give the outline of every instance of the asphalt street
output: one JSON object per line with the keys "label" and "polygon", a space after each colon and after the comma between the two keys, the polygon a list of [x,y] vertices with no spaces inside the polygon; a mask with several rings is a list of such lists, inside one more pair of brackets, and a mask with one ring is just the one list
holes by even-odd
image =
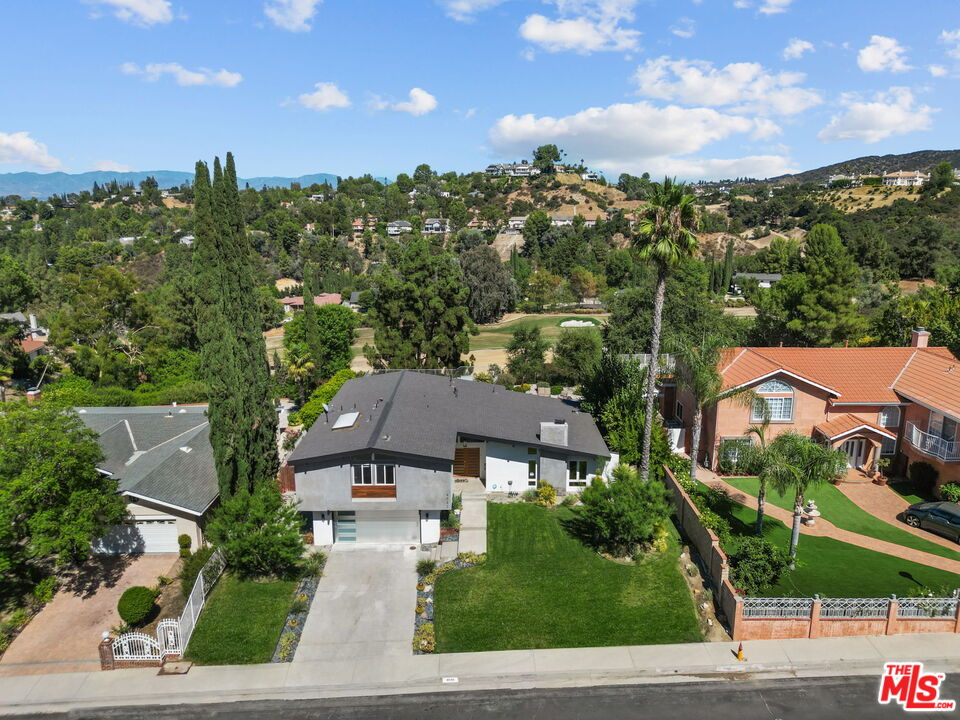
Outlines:
{"label": "asphalt street", "polygon": [[[266,718],[270,720],[419,720],[423,718],[456,718],[460,720],[569,720],[588,718],[611,720],[642,718],[676,718],[682,720],[855,720],[861,718],[945,718],[956,714],[939,712],[907,713],[897,705],[879,705],[877,701],[879,678],[854,677],[850,678],[793,678],[761,681],[735,680],[724,682],[448,693],[336,699],[259,701],[255,702],[95,709],[37,716],[53,720],[122,719],[127,720],[240,720]],[[941,699],[960,699],[960,676],[946,679]]]}

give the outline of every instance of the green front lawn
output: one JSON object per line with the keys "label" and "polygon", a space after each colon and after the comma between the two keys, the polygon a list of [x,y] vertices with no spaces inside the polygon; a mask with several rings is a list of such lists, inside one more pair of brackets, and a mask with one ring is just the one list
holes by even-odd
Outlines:
{"label": "green front lawn", "polygon": [[530,504],[488,504],[488,560],[485,565],[445,574],[437,581],[435,615],[438,653],[517,649],[693,642],[702,640],[691,594],[678,568],[678,540],[673,534],[667,552],[649,555],[639,566],[625,565],[606,560],[567,534],[561,523],[573,513],[564,508],[549,510]]}
{"label": "green front lawn", "polygon": [[230,575],[224,575],[209,596],[187,648],[186,657],[199,665],[220,665],[266,663],[272,658],[297,585],[296,581],[261,581],[242,580]]}
{"label": "green front lawn", "polygon": [[[955,560],[960,560],[960,552],[920,537],[877,518],[861,508],[834,485],[825,484],[808,491],[808,496],[814,499],[824,519],[838,527],[852,532]],[[753,496],[757,495],[759,483],[756,478],[724,478],[727,482],[742,491]],[[768,489],[766,496],[767,502],[789,511],[793,512],[793,495],[781,496],[774,490]]]}
{"label": "green front lawn", "polygon": [[[937,589],[960,587],[960,575],[937,569],[828,538],[801,534],[798,545],[796,569],[784,573],[777,585],[763,594],[769,597],[809,597],[816,593],[826,597],[888,597],[891,593],[904,596],[920,586]],[[735,548],[740,537],[752,536],[757,511],[752,507],[746,507],[727,498],[712,508],[731,522],[733,537],[728,552]],[[768,515],[764,520],[764,537],[785,550],[789,548],[790,528]]]}

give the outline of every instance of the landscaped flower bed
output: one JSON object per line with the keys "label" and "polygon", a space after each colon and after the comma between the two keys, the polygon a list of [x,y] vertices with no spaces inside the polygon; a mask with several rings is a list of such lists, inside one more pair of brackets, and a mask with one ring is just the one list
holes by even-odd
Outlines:
{"label": "landscaped flower bed", "polygon": [[315,594],[322,574],[322,568],[325,561],[325,556],[322,561],[317,562],[314,567],[310,567],[298,586],[271,662],[292,662]]}
{"label": "landscaped flower bed", "polygon": [[438,566],[431,573],[418,575],[417,592],[417,600],[415,612],[415,629],[413,641],[413,648],[414,654],[428,654],[435,651],[436,644],[433,620],[434,616],[434,591],[436,580],[443,574],[449,571],[482,565],[486,562],[486,554],[478,554],[470,552],[459,553],[454,560],[446,562]]}

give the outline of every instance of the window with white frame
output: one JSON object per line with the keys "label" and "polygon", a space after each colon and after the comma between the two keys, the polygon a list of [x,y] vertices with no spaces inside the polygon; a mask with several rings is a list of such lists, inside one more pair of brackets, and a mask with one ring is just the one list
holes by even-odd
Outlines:
{"label": "window with white frame", "polygon": [[896,450],[896,439],[883,437],[881,447],[881,455],[893,455]]}
{"label": "window with white frame", "polygon": [[898,427],[900,423],[900,408],[897,406],[889,406],[882,408],[879,414],[879,425],[882,427]]}
{"label": "window with white frame", "polygon": [[790,422],[793,418],[794,396],[793,388],[788,384],[779,380],[769,380],[758,387],[756,391],[758,396],[753,405],[751,415],[751,422],[762,422],[766,418],[773,422]]}
{"label": "window with white frame", "polygon": [[395,485],[395,465],[389,464],[381,464],[367,463],[365,464],[356,464],[352,465],[352,485]]}
{"label": "window with white frame", "polygon": [[587,461],[581,460],[572,460],[568,462],[568,485],[574,487],[586,487],[587,483]]}

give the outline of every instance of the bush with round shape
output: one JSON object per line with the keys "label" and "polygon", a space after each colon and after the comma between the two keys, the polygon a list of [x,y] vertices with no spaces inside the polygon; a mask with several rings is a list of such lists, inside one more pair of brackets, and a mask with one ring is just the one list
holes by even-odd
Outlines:
{"label": "bush with round shape", "polygon": [[944,499],[951,502],[960,503],[960,483],[948,483],[940,487],[941,494]]}
{"label": "bush with round shape", "polygon": [[536,503],[545,507],[553,507],[556,503],[557,496],[556,491],[552,484],[544,480],[539,480],[536,495]]}
{"label": "bush with round shape", "polygon": [[152,589],[142,586],[135,586],[127,589],[122,595],[117,606],[119,616],[124,622],[132,626],[142,625],[150,615],[155,606],[156,593]]}
{"label": "bush with round shape", "polygon": [[911,481],[919,488],[929,493],[933,493],[939,473],[933,465],[924,461],[919,461],[910,463],[909,470],[909,476]]}
{"label": "bush with round shape", "polygon": [[762,538],[748,537],[743,540],[735,553],[730,556],[731,580],[736,588],[747,595],[756,595],[764,592],[775,585],[789,564],[789,557],[785,551]]}

